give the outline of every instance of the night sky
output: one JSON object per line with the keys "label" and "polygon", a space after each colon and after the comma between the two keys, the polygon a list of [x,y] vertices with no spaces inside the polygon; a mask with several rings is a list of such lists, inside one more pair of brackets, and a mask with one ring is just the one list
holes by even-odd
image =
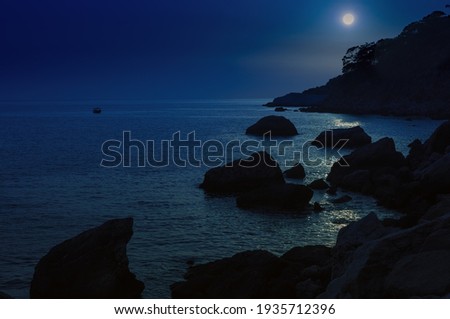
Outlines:
{"label": "night sky", "polygon": [[[396,35],[408,24],[436,10],[443,10],[449,0],[367,0],[363,1],[331,0],[127,0],[53,0],[2,0],[0,6],[0,99],[115,99],[248,98],[269,98],[319,85],[341,72],[341,59],[348,47]],[[341,20],[345,12],[352,12],[356,17],[355,25],[345,26]]]}

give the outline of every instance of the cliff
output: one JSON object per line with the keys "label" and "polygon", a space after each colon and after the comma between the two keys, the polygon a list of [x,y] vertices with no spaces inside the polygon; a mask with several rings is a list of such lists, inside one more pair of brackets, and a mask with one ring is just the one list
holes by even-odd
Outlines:
{"label": "cliff", "polygon": [[349,49],[343,59],[343,73],[332,79],[324,86],[307,90],[301,93],[291,93],[265,105],[270,106],[307,106],[306,111],[338,113],[422,116],[428,116],[438,118],[448,118],[450,114],[450,47],[450,16],[442,12],[436,11],[417,22],[409,24],[396,38],[379,40],[375,43],[367,43]]}

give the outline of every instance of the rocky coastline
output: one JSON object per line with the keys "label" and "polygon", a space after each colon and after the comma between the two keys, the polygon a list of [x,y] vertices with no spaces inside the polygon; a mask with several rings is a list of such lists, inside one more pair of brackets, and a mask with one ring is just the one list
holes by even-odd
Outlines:
{"label": "rocky coastline", "polygon": [[397,37],[364,44],[349,48],[343,59],[343,65],[342,74],[329,80],[325,85],[306,90],[301,93],[291,93],[277,98],[265,105],[271,107],[305,107],[302,111],[306,112],[386,115],[401,116],[420,116],[438,119],[450,119],[450,112],[448,107],[450,100],[450,44],[447,40],[450,36],[450,16],[439,10],[430,14],[419,21],[408,24]]}
{"label": "rocky coastline", "polygon": [[[322,189],[333,195],[340,188],[373,196],[382,205],[395,208],[403,213],[403,218],[381,220],[373,213],[342,228],[333,247],[319,246],[294,247],[281,256],[262,250],[240,252],[230,257],[204,264],[190,265],[184,280],[171,285],[172,298],[450,298],[450,166],[450,121],[446,121],[424,142],[415,139],[410,145],[410,152],[406,157],[396,150],[394,141],[387,137],[374,142],[360,128],[337,132],[340,137],[356,137],[353,151],[334,164],[325,180],[321,178],[307,185],[287,183],[283,177],[290,175],[302,179],[306,173],[299,162],[291,171],[282,172],[277,162],[267,152],[257,152],[248,157],[208,171],[201,186],[208,193],[228,194],[236,197],[236,205],[244,209],[262,208],[298,214],[320,213],[321,208],[318,203],[310,204],[315,189]],[[129,269],[126,246],[132,235],[133,218],[109,220],[100,226],[86,231],[54,247],[37,263],[30,290],[30,298],[139,298],[145,286]],[[335,199],[335,203],[343,203],[352,199],[346,196]],[[9,298],[4,294],[0,294],[0,298]],[[334,146],[325,143],[326,148]]]}
{"label": "rocky coastline", "polygon": [[[190,267],[185,275],[185,280],[171,285],[172,298],[446,298],[450,297],[450,278],[448,271],[450,266],[450,120],[440,126],[424,144],[417,140],[410,145],[411,149],[407,157],[396,151],[394,141],[388,137],[357,148],[353,152],[334,164],[327,178],[331,190],[341,188],[373,196],[383,205],[396,208],[405,214],[398,220],[391,219],[381,220],[373,213],[341,229],[333,247],[317,246],[295,247],[279,257],[267,251],[247,251],[216,261]],[[320,184],[329,185],[322,180]],[[349,165],[342,165],[345,160]],[[265,192],[264,197],[271,197]]]}

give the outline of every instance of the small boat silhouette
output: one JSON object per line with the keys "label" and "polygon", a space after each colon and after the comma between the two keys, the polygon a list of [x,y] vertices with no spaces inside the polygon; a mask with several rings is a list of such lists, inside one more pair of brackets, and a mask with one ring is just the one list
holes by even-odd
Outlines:
{"label": "small boat silhouette", "polygon": [[102,108],[96,107],[93,109],[93,113],[96,114],[100,114],[102,110],[100,109]]}

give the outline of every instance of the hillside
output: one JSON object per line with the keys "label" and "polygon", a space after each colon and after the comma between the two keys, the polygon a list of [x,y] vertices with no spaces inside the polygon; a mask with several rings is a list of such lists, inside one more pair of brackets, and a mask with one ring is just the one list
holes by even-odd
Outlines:
{"label": "hillside", "polygon": [[368,43],[349,49],[343,59],[343,74],[332,79],[324,86],[307,90],[301,93],[292,93],[275,99],[266,106],[307,106],[306,111],[339,113],[426,116],[442,118],[449,118],[450,112],[450,15],[436,11],[417,22],[408,25],[397,37],[390,39],[382,39],[375,43]]}

